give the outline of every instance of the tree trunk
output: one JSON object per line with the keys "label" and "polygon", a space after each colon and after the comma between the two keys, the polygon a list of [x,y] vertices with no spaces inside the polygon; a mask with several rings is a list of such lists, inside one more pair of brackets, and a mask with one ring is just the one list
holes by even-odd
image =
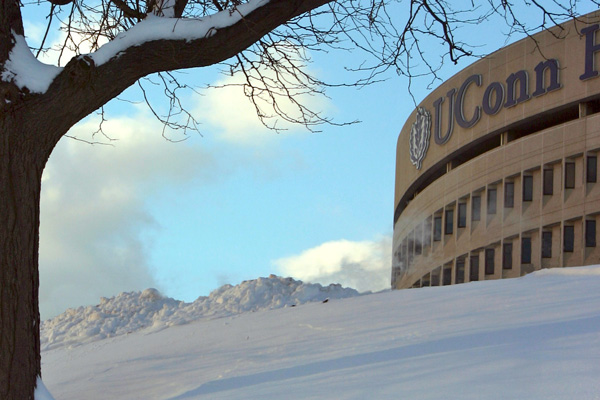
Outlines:
{"label": "tree trunk", "polygon": [[0,400],[20,400],[33,399],[37,376],[41,376],[40,337],[40,319],[38,303],[38,290],[39,282],[38,265],[41,176],[47,157],[40,145],[31,134],[25,134],[17,124],[9,124],[4,117],[0,122]]}

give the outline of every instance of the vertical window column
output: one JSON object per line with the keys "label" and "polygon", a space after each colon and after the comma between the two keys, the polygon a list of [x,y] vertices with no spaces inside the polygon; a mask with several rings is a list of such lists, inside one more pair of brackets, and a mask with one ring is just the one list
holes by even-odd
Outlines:
{"label": "vertical window column", "polygon": [[452,264],[445,264],[443,270],[443,284],[444,286],[451,285],[452,279]]}
{"label": "vertical window column", "polygon": [[568,253],[572,253],[574,250],[574,226],[572,225],[564,225],[563,232],[563,252]]}
{"label": "vertical window column", "polygon": [[488,215],[492,215],[496,214],[497,210],[497,191],[495,187],[489,187],[487,191],[487,213]]}
{"label": "vertical window column", "polygon": [[445,210],[445,224],[444,233],[447,235],[451,235],[453,234],[454,214],[454,208],[450,208]]}
{"label": "vertical window column", "polygon": [[531,237],[522,237],[521,240],[521,264],[531,264],[532,261],[531,254],[532,247],[531,242]]}
{"label": "vertical window column", "polygon": [[456,261],[455,283],[455,284],[459,284],[464,283],[465,275],[465,257],[459,257]]}
{"label": "vertical window column", "polygon": [[436,267],[431,273],[431,286],[438,286],[440,285],[440,281],[441,267]]}
{"label": "vertical window column", "polygon": [[565,189],[571,189],[575,188],[575,178],[576,168],[575,162],[571,161],[566,161],[565,164],[565,178],[564,185]]}
{"label": "vertical window column", "polygon": [[460,228],[464,228],[466,227],[467,217],[467,204],[463,202],[458,204],[457,227]]}
{"label": "vertical window column", "polygon": [[442,233],[442,219],[441,215],[436,215],[438,216],[434,216],[433,231],[433,240],[436,241],[441,241]]}
{"label": "vertical window column", "polygon": [[586,219],[585,222],[585,246],[588,248],[596,247],[596,220],[594,219]]}
{"label": "vertical window column", "polygon": [[415,255],[421,255],[422,253],[423,237],[423,232],[424,222],[420,223],[415,229],[415,234],[414,241],[415,239],[414,250]]}
{"label": "vertical window column", "polygon": [[597,158],[596,154],[588,154],[586,160],[586,182],[589,183],[596,183],[597,181]]}
{"label": "vertical window column", "polygon": [[542,247],[541,252],[542,258],[551,258],[552,256],[552,231],[543,231],[542,234]]}
{"label": "vertical window column", "polygon": [[478,281],[479,279],[479,254],[473,254],[470,256],[469,263],[469,280],[472,281]]}
{"label": "vertical window column", "polygon": [[480,221],[481,217],[481,196],[479,195],[473,195],[471,201],[471,208],[472,206],[471,219],[473,221]]}
{"label": "vertical window column", "polygon": [[504,207],[507,208],[513,208],[514,206],[514,181],[505,181],[504,188]]}
{"label": "vertical window column", "polygon": [[512,268],[512,261],[513,245],[511,241],[507,241],[509,242],[504,242],[503,247],[502,268],[505,270],[511,270]]}
{"label": "vertical window column", "polygon": [[553,169],[548,167],[546,167],[543,171],[543,194],[546,195],[553,195],[554,178]]}
{"label": "vertical window column", "polygon": [[533,176],[531,175],[523,175],[523,185],[522,200],[525,202],[531,202],[533,199]]}
{"label": "vertical window column", "polygon": [[485,274],[488,275],[493,275],[495,271],[495,249],[493,248],[489,248],[485,249]]}

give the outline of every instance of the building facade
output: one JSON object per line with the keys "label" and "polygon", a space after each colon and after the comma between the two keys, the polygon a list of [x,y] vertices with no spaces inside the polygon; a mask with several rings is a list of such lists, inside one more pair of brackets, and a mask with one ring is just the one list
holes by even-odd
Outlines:
{"label": "building facade", "polygon": [[600,144],[600,12],[596,12],[510,45],[480,60],[458,73],[435,90],[415,109],[400,133],[397,147],[392,276],[392,289],[455,284],[482,280],[516,277],[544,268],[600,264],[600,179],[597,172]]}

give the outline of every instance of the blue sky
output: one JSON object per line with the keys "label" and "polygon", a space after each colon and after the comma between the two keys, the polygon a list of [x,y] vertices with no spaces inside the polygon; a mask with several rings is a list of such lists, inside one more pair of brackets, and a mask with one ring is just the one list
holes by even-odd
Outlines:
{"label": "blue sky", "polygon": [[[154,286],[167,296],[190,302],[224,284],[276,274],[321,284],[337,283],[363,290],[380,290],[389,287],[396,140],[397,135],[414,106],[405,78],[389,73],[386,82],[363,88],[329,89],[329,99],[314,99],[313,106],[340,122],[358,120],[362,123],[346,126],[322,126],[317,134],[298,127],[281,134],[263,129],[239,89],[212,90],[184,99],[201,124],[201,135],[193,134],[182,143],[172,143],[162,138],[162,128],[144,105],[115,100],[106,107],[108,120],[102,125],[107,135],[114,139],[110,146],[92,145],[64,137],[52,154],[43,179],[40,260],[42,318],[53,316],[71,307],[96,303],[100,297]],[[330,56],[320,55],[309,68],[323,80],[347,75],[343,66],[358,59],[356,54]],[[462,32],[468,37],[477,32],[483,54],[503,46],[506,39],[493,23]],[[99,116],[92,116],[74,127],[69,134],[86,140],[104,140],[101,135],[92,136],[98,127]],[[187,82],[202,84],[230,80],[210,69],[187,71]],[[31,46],[41,39],[44,27],[34,14],[26,14],[26,33]],[[413,91],[418,102],[427,94],[429,79],[413,82]],[[475,59],[455,65],[447,62],[439,74],[446,79]],[[126,91],[120,98],[139,101],[139,93],[134,89]],[[443,49],[433,43],[425,47],[434,54],[442,54]]]}

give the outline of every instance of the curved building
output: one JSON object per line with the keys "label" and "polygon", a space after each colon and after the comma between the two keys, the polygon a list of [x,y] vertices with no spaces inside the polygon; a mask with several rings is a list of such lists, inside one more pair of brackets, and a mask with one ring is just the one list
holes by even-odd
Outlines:
{"label": "curved building", "polygon": [[540,33],[501,49],[466,68],[434,90],[413,112],[400,133],[397,148],[392,274],[392,289],[453,284],[482,280],[515,277],[543,268],[576,266],[600,263],[600,178],[597,173],[600,143],[600,11]]}

